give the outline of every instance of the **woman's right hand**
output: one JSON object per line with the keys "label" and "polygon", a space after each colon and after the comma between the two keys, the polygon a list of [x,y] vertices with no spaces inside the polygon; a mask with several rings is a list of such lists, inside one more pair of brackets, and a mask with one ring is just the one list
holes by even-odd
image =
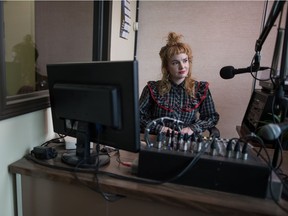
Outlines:
{"label": "woman's right hand", "polygon": [[[174,129],[168,128],[170,127],[163,126],[161,130],[161,133],[167,133],[168,130],[171,134],[173,130]],[[176,134],[179,132],[175,131],[173,132]]]}

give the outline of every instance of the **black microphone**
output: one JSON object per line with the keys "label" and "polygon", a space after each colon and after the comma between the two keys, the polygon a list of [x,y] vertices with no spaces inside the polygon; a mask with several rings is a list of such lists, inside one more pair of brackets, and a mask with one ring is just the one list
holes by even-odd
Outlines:
{"label": "black microphone", "polygon": [[252,72],[256,72],[256,71],[269,69],[269,67],[260,67],[250,66],[246,68],[240,68],[236,69],[232,66],[224,66],[220,71],[220,76],[224,79],[230,79],[234,77],[236,73],[237,74]]}
{"label": "black microphone", "polygon": [[259,136],[260,136],[267,140],[274,140],[278,139],[281,134],[288,129],[288,122],[284,122],[286,123],[282,123],[276,124],[272,123],[262,126],[259,132]]}

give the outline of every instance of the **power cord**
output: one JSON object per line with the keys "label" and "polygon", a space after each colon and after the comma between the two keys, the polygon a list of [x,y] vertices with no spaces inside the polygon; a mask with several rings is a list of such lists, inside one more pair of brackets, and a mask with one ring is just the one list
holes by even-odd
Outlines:
{"label": "power cord", "polygon": [[[257,142],[261,146],[259,150],[256,150],[254,147],[253,149],[256,153],[258,157],[262,157],[261,158],[266,164],[270,171],[269,180],[270,183],[269,186],[271,197],[275,204],[280,208],[287,213],[288,213],[288,209],[279,203],[274,194],[272,188],[272,170],[277,175],[281,182],[286,192],[287,190],[287,182],[283,181],[282,177],[281,179],[278,172],[279,168],[277,169],[275,169],[272,165],[271,159],[269,155],[266,147],[262,139],[258,136],[254,134],[251,134],[246,136],[245,135],[244,139],[246,142],[251,141]],[[261,153],[261,152],[263,149],[265,153],[265,158]]]}

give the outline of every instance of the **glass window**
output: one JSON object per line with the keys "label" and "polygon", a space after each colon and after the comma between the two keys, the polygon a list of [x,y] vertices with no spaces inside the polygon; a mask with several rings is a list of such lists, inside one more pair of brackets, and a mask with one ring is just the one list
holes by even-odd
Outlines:
{"label": "glass window", "polygon": [[11,1],[0,1],[0,75],[1,81],[0,92],[0,119],[2,119],[48,107],[49,105],[46,65],[52,63],[79,61],[91,61],[93,52],[93,23],[95,18],[93,17],[94,1]]}
{"label": "glass window", "polygon": [[[30,93],[37,90],[40,90],[41,84],[37,84],[38,80],[40,76],[37,76],[37,61],[39,54],[35,42],[35,17],[34,8],[35,6],[33,1],[8,1],[4,3],[4,23],[5,41],[4,39],[5,47],[5,60],[6,82],[6,94],[8,97],[20,94]],[[47,89],[46,83],[42,89]]]}

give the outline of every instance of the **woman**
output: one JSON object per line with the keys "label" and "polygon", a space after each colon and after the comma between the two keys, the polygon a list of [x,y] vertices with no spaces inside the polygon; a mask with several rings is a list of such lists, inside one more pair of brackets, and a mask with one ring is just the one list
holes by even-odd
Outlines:
{"label": "woman", "polygon": [[[208,82],[198,82],[191,77],[192,73],[191,67],[192,59],[192,52],[190,47],[188,44],[181,42],[182,36],[172,32],[168,34],[167,44],[163,47],[161,49],[159,54],[162,62],[162,79],[157,81],[149,81],[144,88],[140,97],[140,123],[141,131],[143,131],[150,122],[161,117],[169,117],[184,122],[181,129],[180,133],[190,135],[194,133],[200,133],[215,126],[219,119],[219,114],[216,112],[213,100],[209,90],[209,86]],[[157,134],[160,132],[172,132],[174,125],[172,121],[167,123],[154,125],[150,128],[150,132]]]}

